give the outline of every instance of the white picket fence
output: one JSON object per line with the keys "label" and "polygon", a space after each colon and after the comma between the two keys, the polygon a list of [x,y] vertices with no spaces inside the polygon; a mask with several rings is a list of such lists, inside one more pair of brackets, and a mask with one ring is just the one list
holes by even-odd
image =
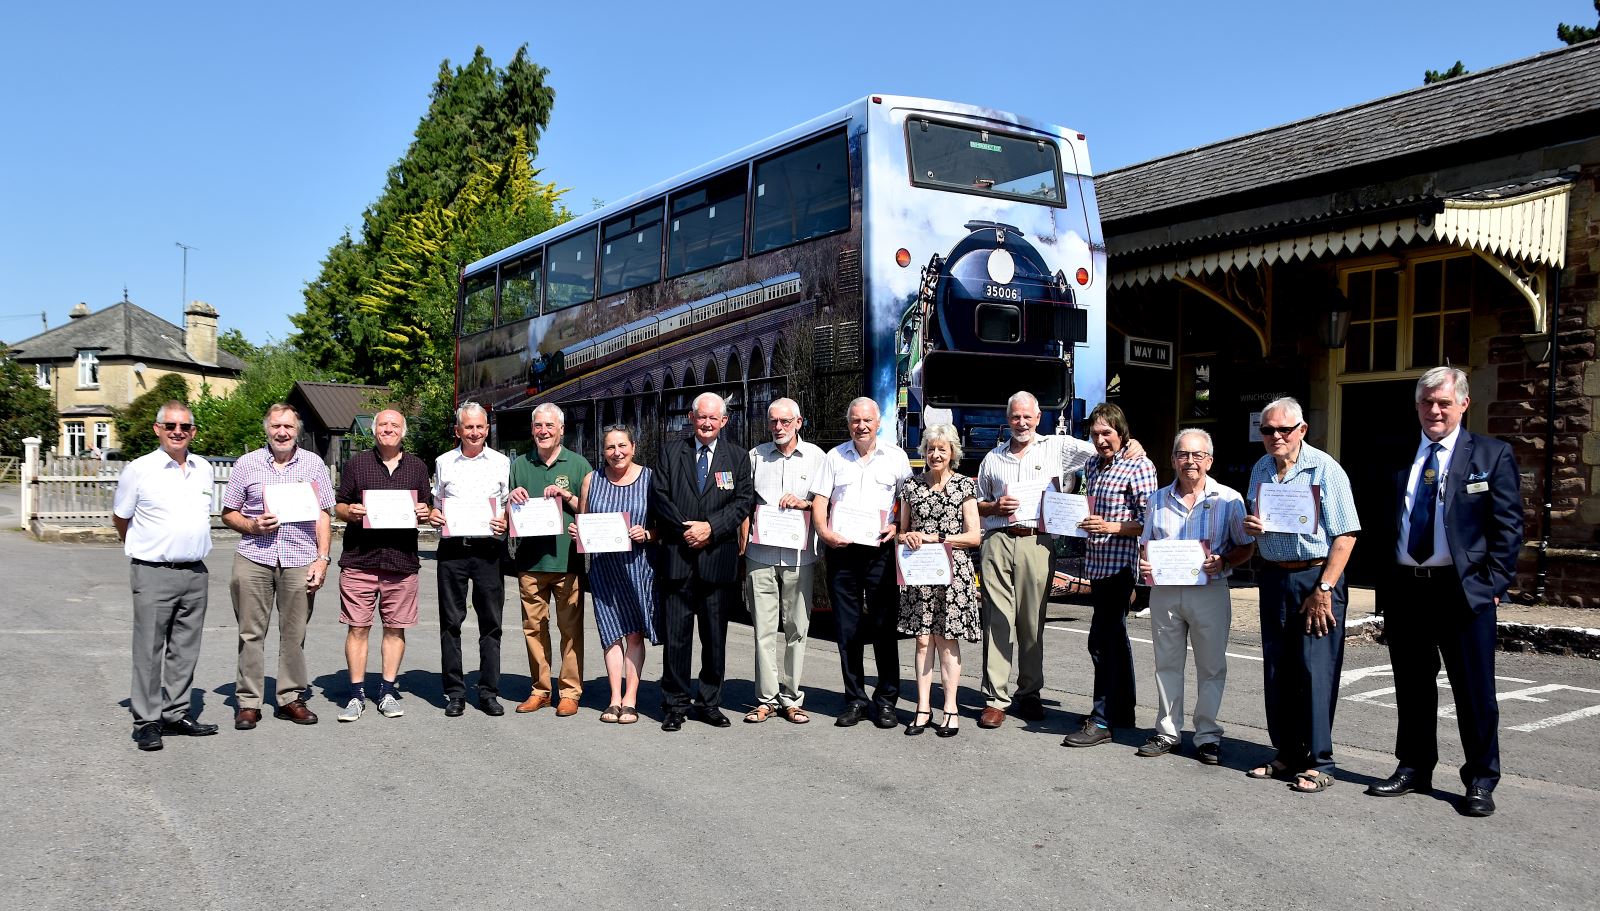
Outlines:
{"label": "white picket fence", "polygon": [[[20,516],[22,528],[30,528],[34,522],[67,526],[111,525],[113,502],[118,478],[126,462],[105,460],[91,457],[72,457],[40,452],[37,445],[28,445],[23,466],[23,492]],[[220,516],[222,495],[235,459],[207,457],[214,470],[211,511],[213,516]]]}

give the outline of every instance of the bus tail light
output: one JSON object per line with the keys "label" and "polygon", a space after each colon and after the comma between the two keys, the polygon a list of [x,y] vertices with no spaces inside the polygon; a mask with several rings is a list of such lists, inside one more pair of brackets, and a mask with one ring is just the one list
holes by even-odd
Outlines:
{"label": "bus tail light", "polygon": [[901,248],[896,251],[895,258],[897,265],[903,268],[907,267],[912,259],[909,252],[906,248]]}
{"label": "bus tail light", "polygon": [[1089,278],[1089,272],[1085,267],[1081,267],[1076,270],[1075,279],[1080,286],[1088,284]]}

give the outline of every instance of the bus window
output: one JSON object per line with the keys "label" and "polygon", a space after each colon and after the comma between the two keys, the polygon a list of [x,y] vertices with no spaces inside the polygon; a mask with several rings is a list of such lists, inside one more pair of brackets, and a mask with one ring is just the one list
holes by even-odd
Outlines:
{"label": "bus window", "polygon": [[465,285],[465,298],[460,331],[463,336],[489,329],[494,325],[495,271],[491,268],[480,273],[467,277]]}
{"label": "bus window", "polygon": [[605,223],[603,231],[604,240],[601,255],[601,296],[608,295],[660,280],[662,203],[658,202],[649,207]]}
{"label": "bus window", "polygon": [[757,164],[755,174],[754,228],[750,252],[758,253],[850,228],[850,200],[847,147],[842,133],[824,137]]}
{"label": "bus window", "polygon": [[743,255],[747,170],[741,169],[717,177],[674,195],[671,202],[671,224],[668,249],[668,276],[673,277],[737,260]]}
{"label": "bus window", "polygon": [[1063,201],[1058,155],[1054,143],[1038,138],[1007,135],[984,129],[943,124],[923,119],[907,121],[913,183],[919,186],[1061,205]]}
{"label": "bus window", "polygon": [[592,228],[550,245],[547,254],[547,311],[559,309],[583,303],[593,299],[595,284],[595,257],[597,230]]}
{"label": "bus window", "polygon": [[542,270],[539,256],[535,254],[516,263],[503,267],[501,271],[501,303],[499,317],[499,325],[538,315],[542,288]]}

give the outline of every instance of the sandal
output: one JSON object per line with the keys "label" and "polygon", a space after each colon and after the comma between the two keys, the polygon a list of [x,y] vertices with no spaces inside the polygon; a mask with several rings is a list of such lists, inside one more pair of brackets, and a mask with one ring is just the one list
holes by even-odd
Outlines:
{"label": "sandal", "polygon": [[639,715],[635,706],[628,706],[624,705],[619,707],[619,711],[616,720],[618,724],[632,724],[639,722]]}
{"label": "sandal", "polygon": [[808,715],[801,707],[797,706],[788,706],[782,709],[782,713],[787,720],[795,724],[806,724],[810,720]]}
{"label": "sandal", "polygon": [[1245,773],[1251,779],[1263,780],[1270,779],[1284,781],[1290,781],[1293,777],[1289,767],[1278,759],[1274,759],[1268,764],[1251,769]]}
{"label": "sandal", "polygon": [[744,717],[744,722],[753,724],[764,722],[777,713],[773,707],[767,704],[761,704],[756,707]]}
{"label": "sandal", "polygon": [[622,710],[621,706],[617,705],[611,705],[601,714],[599,720],[604,723],[618,723]]}
{"label": "sandal", "polygon": [[1296,775],[1294,781],[1289,787],[1298,793],[1311,794],[1322,792],[1332,786],[1334,782],[1333,777],[1326,772],[1311,770],[1307,770]]}

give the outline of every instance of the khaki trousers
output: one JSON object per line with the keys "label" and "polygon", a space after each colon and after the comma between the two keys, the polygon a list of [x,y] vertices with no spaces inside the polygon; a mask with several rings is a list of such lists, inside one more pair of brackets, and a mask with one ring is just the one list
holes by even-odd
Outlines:
{"label": "khaki trousers", "polygon": [[[1043,685],[1043,625],[1053,566],[1053,555],[1044,536],[1013,537],[1001,530],[986,532],[981,545],[981,587],[984,604],[985,651],[983,689],[987,705],[1004,710],[1014,701],[1037,700]],[[1017,679],[1015,690],[1010,685],[1013,651],[1016,657]]]}
{"label": "khaki trousers", "polygon": [[559,687],[559,698],[581,699],[584,622],[582,607],[581,575],[577,573],[534,572],[519,574],[519,591],[522,604],[523,628],[528,653],[533,694],[549,697],[551,692],[551,641],[549,623],[552,604],[562,642]]}
{"label": "khaki trousers", "polygon": [[[814,564],[799,566],[774,566],[747,559],[746,588],[755,641],[755,666],[758,703],[778,707],[801,706],[805,698],[800,686],[813,598]],[[783,636],[780,671],[778,634],[781,626]]]}
{"label": "khaki trousers", "polygon": [[279,616],[278,668],[276,682],[276,699],[279,706],[306,697],[310,683],[303,652],[306,629],[312,613],[314,594],[307,591],[306,579],[308,566],[290,567],[264,566],[237,554],[233,562],[230,592],[238,628],[238,657],[235,695],[237,708],[260,709],[264,698],[264,649],[274,606]]}
{"label": "khaki trousers", "polygon": [[1215,581],[1203,586],[1153,586],[1149,603],[1158,701],[1156,727],[1159,734],[1178,740],[1183,724],[1186,655],[1191,641],[1194,653],[1197,690],[1193,714],[1194,743],[1219,742],[1223,730],[1217,721],[1227,674],[1226,651],[1231,623],[1231,596],[1226,581]]}

